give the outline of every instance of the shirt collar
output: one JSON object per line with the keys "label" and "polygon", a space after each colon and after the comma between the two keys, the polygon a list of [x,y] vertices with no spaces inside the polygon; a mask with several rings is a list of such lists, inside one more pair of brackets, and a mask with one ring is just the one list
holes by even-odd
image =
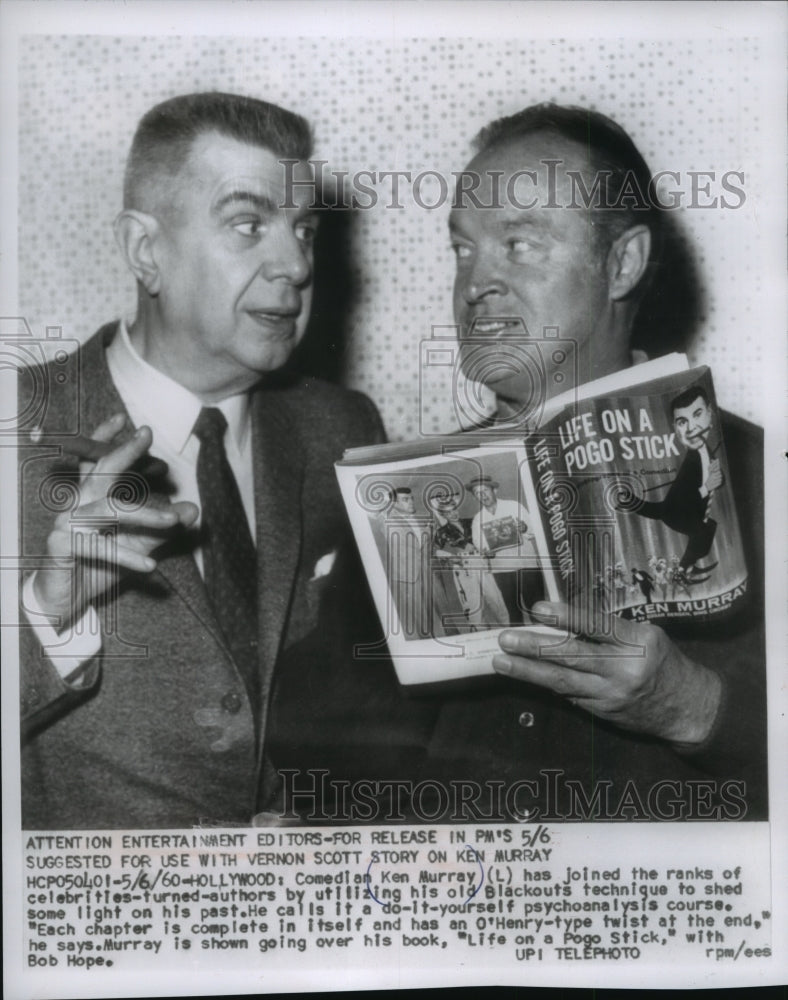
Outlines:
{"label": "shirt collar", "polygon": [[[162,440],[172,452],[182,453],[188,442],[203,403],[195,394],[144,360],[131,343],[126,322],[121,319],[117,335],[107,349],[107,361],[114,382],[135,423],[149,425],[156,440]],[[227,420],[229,435],[240,452],[244,446],[249,430],[249,396],[245,392],[227,398],[216,404]]]}

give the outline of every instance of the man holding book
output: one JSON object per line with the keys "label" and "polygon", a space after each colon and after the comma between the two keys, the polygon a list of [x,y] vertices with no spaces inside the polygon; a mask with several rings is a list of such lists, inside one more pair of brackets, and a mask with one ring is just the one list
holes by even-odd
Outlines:
{"label": "man holding book", "polygon": [[[750,613],[730,622],[667,632],[655,626],[617,619],[612,634],[605,614],[541,602],[532,610],[546,622],[571,630],[560,657],[540,654],[541,637],[529,630],[505,631],[493,662],[502,682],[493,692],[445,701],[430,749],[431,771],[467,777],[517,779],[550,768],[580,779],[589,790],[598,779],[624,782],[632,777],[644,790],[658,780],[709,777],[740,781],[750,819],[766,814],[764,673],[762,585],[762,445],[757,428],[729,418],[724,430],[737,506],[748,513],[743,525],[750,576]],[[597,112],[541,104],[490,124],[476,139],[476,155],[464,173],[449,224],[457,263],[453,302],[460,335],[460,359],[469,378],[479,371],[496,396],[500,421],[535,410],[530,366],[521,375],[512,363],[514,336],[525,327],[529,351],[549,329],[573,346],[579,384],[620,371],[635,362],[630,347],[638,307],[659,260],[661,228],[648,166],[624,130]],[[545,340],[543,402],[570,387],[560,379],[554,342]]]}

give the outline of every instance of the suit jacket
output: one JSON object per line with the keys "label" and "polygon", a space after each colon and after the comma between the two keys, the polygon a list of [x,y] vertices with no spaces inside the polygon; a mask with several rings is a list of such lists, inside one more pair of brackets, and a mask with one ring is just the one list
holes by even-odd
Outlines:
{"label": "suit jacket", "polygon": [[386,533],[387,569],[389,582],[415,583],[425,577],[428,571],[430,525],[426,524],[419,524],[414,516],[410,517],[392,508],[387,512],[383,526]]}
{"label": "suit jacket", "polygon": [[702,485],[702,466],[700,452],[691,450],[686,453],[675,479],[670,486],[666,495],[661,501],[645,501],[637,509],[637,513],[648,518],[661,520],[672,530],[688,535],[702,528],[708,505],[708,496],[702,497],[699,491]]}
{"label": "suit jacket", "polygon": [[[316,380],[274,377],[254,390],[251,404],[258,567],[262,739],[256,742],[251,707],[241,678],[220,633],[194,560],[185,545],[169,544],[151,577],[124,580],[117,593],[101,603],[103,650],[87,667],[81,688],[64,683],[29,629],[20,629],[22,717],[28,735],[22,754],[23,825],[27,828],[139,828],[248,823],[273,789],[268,759],[278,744],[270,706],[275,701],[293,725],[277,739],[283,754],[310,723],[327,746],[347,715],[362,720],[347,728],[343,745],[356,749],[375,733],[372,724],[396,691],[388,664],[380,664],[354,688],[342,674],[342,663],[351,658],[351,630],[367,601],[333,467],[345,448],[383,439],[378,413],[366,397]],[[49,391],[42,428],[47,434],[77,429],[85,435],[123,406],[107,370],[104,348],[117,328],[111,323],[87,343],[70,365],[63,385],[52,367],[44,373]],[[65,495],[52,474],[75,478],[76,462],[67,458],[67,436],[61,449],[20,446],[21,555],[32,569],[46,551],[46,538]],[[396,744],[398,716],[394,710],[382,756]],[[327,687],[339,676],[342,704],[326,699]],[[277,691],[280,664],[290,681]],[[322,677],[311,673],[313,658],[323,667]],[[297,678],[306,663],[305,685]]]}

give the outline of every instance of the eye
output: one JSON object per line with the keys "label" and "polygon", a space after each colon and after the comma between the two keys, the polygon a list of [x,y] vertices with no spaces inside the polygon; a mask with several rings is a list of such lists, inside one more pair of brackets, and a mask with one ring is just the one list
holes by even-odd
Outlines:
{"label": "eye", "polygon": [[254,238],[260,235],[262,224],[261,220],[256,219],[246,220],[233,223],[233,228],[243,236],[250,238]]}
{"label": "eye", "polygon": [[467,245],[454,242],[451,245],[451,249],[457,259],[464,259],[470,257],[472,252],[471,248]]}
{"label": "eye", "polygon": [[515,254],[522,254],[531,252],[536,248],[534,243],[527,239],[518,236],[507,241],[508,248]]}
{"label": "eye", "polygon": [[296,238],[301,242],[308,246],[313,245],[316,237],[316,233],[317,229],[314,223],[304,222],[296,225],[294,231]]}

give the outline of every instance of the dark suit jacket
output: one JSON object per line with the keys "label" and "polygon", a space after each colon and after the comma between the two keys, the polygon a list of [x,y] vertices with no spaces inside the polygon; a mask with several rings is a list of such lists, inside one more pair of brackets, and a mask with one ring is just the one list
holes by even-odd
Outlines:
{"label": "dark suit jacket", "polygon": [[702,485],[702,468],[700,452],[691,450],[686,453],[675,479],[670,486],[666,495],[661,501],[646,501],[637,509],[637,513],[648,518],[660,520],[673,530],[688,535],[702,527],[708,504],[708,497],[702,497],[699,491]]}
{"label": "dark suit jacket", "polygon": [[[315,380],[275,378],[253,392],[252,413],[258,570],[262,740],[256,746],[252,713],[241,678],[219,631],[195,562],[185,546],[171,546],[150,578],[126,579],[115,597],[105,602],[102,653],[88,664],[81,689],[64,684],[28,628],[20,631],[22,714],[28,736],[22,754],[23,823],[26,828],[136,828],[248,823],[271,791],[270,770],[263,757],[285,751],[311,725],[304,741],[332,747],[334,733],[344,726],[345,738],[333,763],[341,770],[344,753],[377,738],[379,711],[393,719],[380,754],[396,753],[398,738],[412,745],[408,720],[389,710],[390,698],[398,699],[389,664],[378,661],[361,677],[344,674],[341,665],[351,659],[351,630],[368,602],[332,465],[347,448],[382,439],[379,414],[365,396]],[[117,327],[111,323],[88,342],[70,365],[64,385],[57,382],[54,366],[48,370],[44,431],[51,434],[78,427],[85,435],[123,406],[107,371],[104,347]],[[56,513],[43,502],[41,490],[54,470],[77,470],[65,449],[20,447],[21,555],[30,569],[46,551],[45,542]],[[270,708],[273,700],[293,724],[277,738]],[[325,570],[334,553],[330,572],[314,575],[319,564]],[[287,681],[279,691],[280,668]],[[324,763],[312,757],[310,767]]]}

